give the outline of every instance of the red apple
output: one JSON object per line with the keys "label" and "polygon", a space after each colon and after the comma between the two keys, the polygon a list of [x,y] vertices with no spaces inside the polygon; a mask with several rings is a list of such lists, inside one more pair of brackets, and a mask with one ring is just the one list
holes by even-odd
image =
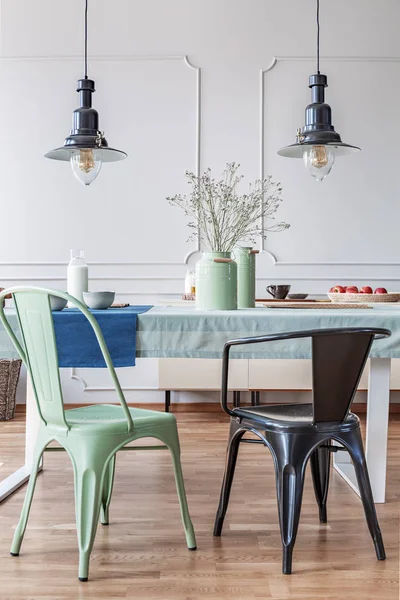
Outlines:
{"label": "red apple", "polygon": [[333,287],[328,291],[331,293],[345,293],[346,291],[345,287],[344,287],[340,285],[337,285]]}
{"label": "red apple", "polygon": [[370,286],[365,286],[360,289],[360,293],[371,294],[374,292]]}
{"label": "red apple", "polygon": [[386,294],[388,293],[386,289],[382,287],[378,288],[376,288],[374,293],[377,294]]}
{"label": "red apple", "polygon": [[358,293],[359,290],[358,290],[357,286],[347,286],[346,289],[346,293]]}

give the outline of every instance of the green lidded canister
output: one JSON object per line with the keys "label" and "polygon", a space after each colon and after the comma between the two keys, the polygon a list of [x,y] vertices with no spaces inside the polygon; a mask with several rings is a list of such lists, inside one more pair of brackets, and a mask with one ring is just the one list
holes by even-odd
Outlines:
{"label": "green lidded canister", "polygon": [[230,252],[205,252],[201,260],[196,263],[196,308],[204,310],[232,310],[237,309],[237,266],[235,261],[233,260]]}
{"label": "green lidded canister", "polygon": [[252,247],[241,247],[237,246],[234,251],[234,257],[237,264],[238,303],[238,308],[255,308],[256,284],[256,270],[255,257],[259,250],[253,250]]}

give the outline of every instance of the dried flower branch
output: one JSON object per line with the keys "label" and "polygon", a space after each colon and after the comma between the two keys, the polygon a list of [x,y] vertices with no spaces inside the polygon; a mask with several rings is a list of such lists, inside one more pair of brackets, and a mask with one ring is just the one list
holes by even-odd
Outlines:
{"label": "dried flower branch", "polygon": [[282,189],[280,183],[273,182],[271,176],[250,184],[248,193],[240,194],[238,188],[243,176],[238,174],[239,164],[233,163],[227,163],[222,180],[216,181],[212,176],[209,168],[199,178],[192,172],[186,171],[185,175],[191,188],[190,194],[178,194],[167,199],[171,205],[180,207],[190,219],[188,225],[192,232],[189,241],[199,236],[204,245],[211,251],[220,252],[231,252],[238,242],[250,242],[254,244],[257,236],[266,237],[266,232],[280,232],[291,226],[283,221],[271,225],[268,221],[275,220],[275,215],[282,200],[281,195]]}

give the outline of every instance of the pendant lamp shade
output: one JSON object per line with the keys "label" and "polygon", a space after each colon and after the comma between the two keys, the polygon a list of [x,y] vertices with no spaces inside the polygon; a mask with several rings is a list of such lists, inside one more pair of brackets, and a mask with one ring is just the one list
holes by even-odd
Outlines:
{"label": "pendant lamp shade", "polygon": [[65,140],[63,146],[50,151],[45,154],[46,158],[63,161],[70,161],[73,172],[79,181],[85,185],[89,185],[98,175],[104,162],[113,162],[125,159],[127,156],[126,152],[109,147],[106,138],[99,128],[99,118],[98,113],[92,106],[92,95],[95,91],[95,82],[87,77],[87,12],[88,0],[85,0],[85,78],[78,80],[77,89],[80,100],[80,106],[74,111],[72,129],[69,135]]}
{"label": "pendant lamp shade", "polygon": [[297,141],[293,144],[285,147],[277,151],[279,155],[290,158],[303,158],[306,145],[322,145],[331,146],[334,151],[336,156],[349,154],[360,150],[359,147],[347,144],[342,142],[340,134],[336,132],[332,123],[332,114],[330,105],[325,103],[324,92],[324,88],[328,86],[327,81],[327,76],[323,74],[314,74],[309,77],[309,87],[311,88],[312,102],[305,108],[305,126],[297,132]]}
{"label": "pendant lamp shade", "polygon": [[322,181],[330,172],[337,156],[341,156],[360,151],[359,147],[342,142],[341,137],[335,130],[332,124],[332,113],[330,105],[325,102],[325,89],[328,85],[326,75],[321,73],[319,69],[319,0],[317,0],[317,72],[309,77],[309,86],[311,90],[311,102],[305,109],[305,124],[303,128],[297,130],[296,142],[277,151],[280,156],[291,158],[302,158],[311,175],[318,181]]}

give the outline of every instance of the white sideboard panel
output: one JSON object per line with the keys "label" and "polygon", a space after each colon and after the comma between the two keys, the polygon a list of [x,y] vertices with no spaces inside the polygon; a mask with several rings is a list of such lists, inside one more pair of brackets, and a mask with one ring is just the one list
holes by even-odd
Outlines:
{"label": "white sideboard panel", "polygon": [[391,362],[391,378],[390,389],[393,390],[400,390],[400,359],[392,359]]}
{"label": "white sideboard panel", "polygon": [[[175,390],[219,390],[221,386],[221,371],[222,361],[215,359],[159,359],[159,372],[158,376],[160,389]],[[248,390],[248,360],[235,359],[231,361],[229,375],[229,388],[233,390]]]}
{"label": "white sideboard panel", "polygon": [[[249,361],[249,389],[282,390],[310,390],[312,387],[312,372],[310,360],[255,360],[253,359]],[[395,391],[400,390],[400,359],[392,359],[391,366],[391,381],[390,390]],[[369,360],[359,383],[358,390],[368,390]]]}
{"label": "white sideboard panel", "polygon": [[[163,402],[163,395],[155,396],[154,392],[166,390],[185,391],[220,391],[222,361],[214,359],[157,359],[137,359],[135,367],[117,369],[118,376],[129,401]],[[279,359],[269,360],[235,360],[230,362],[229,390],[307,391],[312,389],[312,372],[310,360],[283,360]],[[109,373],[104,369],[80,369],[61,369],[62,380],[67,402],[77,403],[96,402],[116,402],[115,392]],[[400,359],[392,359],[391,390],[400,390]],[[367,390],[368,386],[369,362],[361,379],[358,390]]]}
{"label": "white sideboard panel", "polygon": [[299,359],[297,360],[282,360],[280,359],[268,360],[253,359],[249,361],[249,389],[258,390],[264,389],[267,390],[273,390],[282,389],[289,390],[293,389],[298,390],[310,390],[312,387],[312,376],[311,361]]}
{"label": "white sideboard panel", "polygon": [[[65,403],[80,404],[119,402],[109,373],[107,369],[62,368],[60,372]],[[116,368],[118,377],[128,402],[142,403],[164,402],[163,394],[157,392],[159,387],[158,378],[158,359],[136,359],[136,367]]]}
{"label": "white sideboard panel", "polygon": [[[131,367],[117,368],[116,370],[119,380],[124,391],[143,390],[155,390],[159,388],[158,373],[158,359],[136,359],[136,363],[135,367]],[[107,369],[73,368],[75,369],[64,369],[61,371],[69,373],[70,379],[79,382],[82,390],[86,392],[99,391],[115,393],[115,389],[112,382],[111,377]]]}

